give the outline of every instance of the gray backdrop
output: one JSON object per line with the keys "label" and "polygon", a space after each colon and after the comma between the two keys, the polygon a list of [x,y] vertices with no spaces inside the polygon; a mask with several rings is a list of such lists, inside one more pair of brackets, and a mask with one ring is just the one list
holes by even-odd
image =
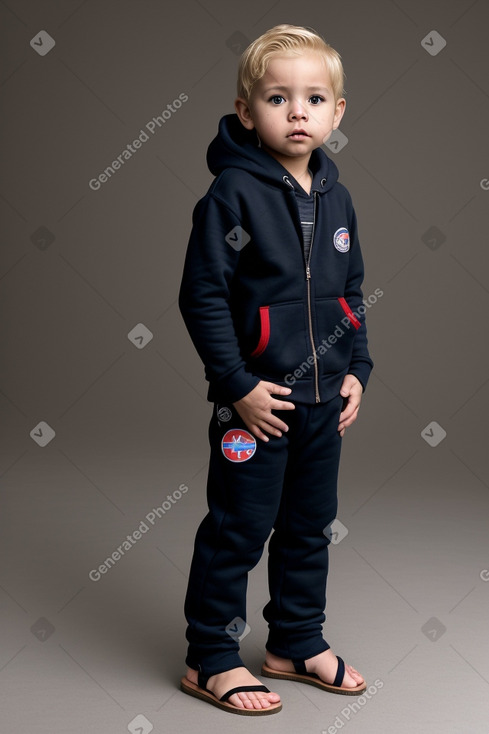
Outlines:
{"label": "gray backdrop", "polygon": [[[3,58],[0,87],[2,105],[1,248],[0,294],[2,311],[0,608],[3,620],[0,659],[1,715],[9,732],[119,732],[214,731],[216,726],[291,732],[486,732],[489,677],[487,619],[489,586],[487,421],[488,359],[486,315],[488,306],[487,210],[489,201],[487,0],[258,1],[188,0],[170,4],[156,0],[45,0],[9,0],[0,3]],[[357,423],[346,432],[341,472],[338,534],[332,546],[325,633],[333,649],[365,674],[371,694],[356,705],[308,686],[277,681],[285,711],[260,722],[229,716],[178,691],[185,650],[183,604],[194,533],[205,512],[208,405],[202,369],[175,304],[193,207],[212,181],[204,157],[221,115],[232,112],[238,56],[248,41],[281,21],[315,27],[341,53],[346,71],[347,106],[337,147],[329,150],[355,203],[366,267],[365,297],[380,288],[384,295],[367,312],[374,369]],[[242,657],[258,673],[267,632],[260,612],[267,600],[266,553],[249,578],[248,634],[242,640]],[[98,176],[116,159],[116,168],[105,181]]]}

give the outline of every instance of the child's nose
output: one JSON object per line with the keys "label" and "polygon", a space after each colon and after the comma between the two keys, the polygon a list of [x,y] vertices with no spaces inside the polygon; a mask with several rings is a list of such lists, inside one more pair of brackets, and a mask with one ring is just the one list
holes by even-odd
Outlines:
{"label": "child's nose", "polygon": [[298,100],[292,100],[291,107],[289,113],[289,119],[293,120],[296,119],[307,119],[307,112],[305,106]]}

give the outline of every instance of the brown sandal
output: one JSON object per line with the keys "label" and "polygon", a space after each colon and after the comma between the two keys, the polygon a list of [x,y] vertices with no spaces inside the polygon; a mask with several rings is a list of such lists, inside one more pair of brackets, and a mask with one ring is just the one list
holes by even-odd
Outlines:
{"label": "brown sandal", "polygon": [[342,687],[345,671],[345,665],[343,659],[337,655],[338,665],[337,672],[334,680],[332,684],[325,683],[316,673],[308,673],[306,669],[305,662],[301,660],[292,660],[296,673],[290,672],[278,671],[271,668],[264,663],[262,666],[261,674],[266,677],[295,681],[309,684],[330,692],[345,695],[358,695],[362,693],[366,690],[366,684],[364,683],[352,688]]}
{"label": "brown sandal", "polygon": [[249,716],[260,716],[274,714],[282,710],[282,703],[270,704],[269,707],[261,709],[253,709],[239,708],[227,702],[229,697],[235,693],[257,691],[269,693],[269,689],[263,685],[259,685],[239,686],[229,690],[222,697],[217,698],[213,692],[207,689],[206,685],[209,677],[199,672],[198,675],[198,684],[193,683],[185,677],[182,677],[180,684],[181,690],[190,695],[205,701],[223,710],[240,715]]}

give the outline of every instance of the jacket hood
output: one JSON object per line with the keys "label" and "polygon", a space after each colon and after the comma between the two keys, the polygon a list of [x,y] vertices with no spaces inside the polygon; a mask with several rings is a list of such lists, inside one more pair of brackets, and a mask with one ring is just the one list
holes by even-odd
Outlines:
{"label": "jacket hood", "polygon": [[[282,165],[264,150],[259,147],[258,140],[255,130],[248,131],[241,123],[237,114],[230,114],[221,118],[217,135],[209,145],[207,153],[207,164],[211,173],[216,176],[226,169],[235,168],[244,170],[270,183],[289,190],[293,183],[294,179]],[[337,182],[339,173],[335,164],[320,147],[312,151],[309,164],[313,177],[312,189],[325,193]]]}

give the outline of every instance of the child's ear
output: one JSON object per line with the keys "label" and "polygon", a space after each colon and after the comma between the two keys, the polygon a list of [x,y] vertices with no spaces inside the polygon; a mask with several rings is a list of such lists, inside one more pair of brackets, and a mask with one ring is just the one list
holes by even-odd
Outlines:
{"label": "child's ear", "polygon": [[337,129],[339,126],[342,118],[344,114],[346,105],[346,101],[343,97],[337,100],[336,104],[334,117],[333,130]]}
{"label": "child's ear", "polygon": [[238,97],[234,103],[236,112],[242,124],[246,129],[251,130],[254,128],[254,123],[252,119],[250,107],[248,102],[244,98]]}

